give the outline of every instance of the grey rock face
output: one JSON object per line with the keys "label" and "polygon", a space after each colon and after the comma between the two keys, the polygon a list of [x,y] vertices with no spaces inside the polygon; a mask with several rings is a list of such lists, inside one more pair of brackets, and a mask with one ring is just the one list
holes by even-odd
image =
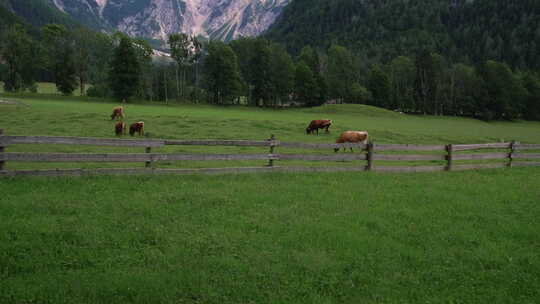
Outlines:
{"label": "grey rock face", "polygon": [[130,35],[148,37],[165,40],[168,34],[181,32],[193,35],[202,35],[214,39],[229,40],[242,36],[255,36],[267,29],[291,0],[47,0],[58,8],[74,17],[83,23],[105,30],[117,29]]}

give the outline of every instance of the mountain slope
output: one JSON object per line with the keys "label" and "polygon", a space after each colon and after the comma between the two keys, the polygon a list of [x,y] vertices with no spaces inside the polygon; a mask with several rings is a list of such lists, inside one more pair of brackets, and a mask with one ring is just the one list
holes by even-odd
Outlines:
{"label": "mountain slope", "polygon": [[0,0],[0,7],[12,15],[18,16],[10,19],[22,21],[23,20],[27,23],[35,27],[40,27],[49,23],[56,23],[65,25],[71,27],[79,25],[76,21],[66,14],[60,11],[54,6],[51,5],[46,2],[33,0]]}
{"label": "mountain slope", "polygon": [[134,0],[130,1],[118,0],[40,0],[46,1],[85,24],[94,28],[110,30],[117,29],[133,36],[139,36],[166,40],[168,34],[180,32],[196,35],[203,35],[214,39],[229,40],[241,36],[251,36],[256,35],[267,29],[273,22],[290,0]]}
{"label": "mountain slope", "polygon": [[309,44],[324,49],[335,43],[346,45],[370,60],[385,61],[400,55],[410,55],[423,48],[427,48],[440,53],[453,60],[477,63],[489,59],[507,62],[514,66],[540,68],[539,48],[540,42],[540,2],[536,0],[509,1],[501,0],[436,0],[432,1],[370,0],[294,0],[283,12],[266,34],[268,38],[286,45],[288,49],[296,53],[305,45]]}

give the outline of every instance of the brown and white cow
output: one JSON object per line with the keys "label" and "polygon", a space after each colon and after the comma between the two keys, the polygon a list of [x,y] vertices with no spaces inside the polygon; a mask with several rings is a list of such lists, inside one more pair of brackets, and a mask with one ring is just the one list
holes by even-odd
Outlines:
{"label": "brown and white cow", "polygon": [[122,121],[121,121],[115,124],[115,134],[118,136],[122,135],[126,135],[126,123]]}
{"label": "brown and white cow", "polygon": [[113,108],[113,111],[111,115],[111,120],[116,119],[114,118],[119,118],[123,119],[125,116],[124,112],[124,108],[122,106],[118,106]]}
{"label": "brown and white cow", "polygon": [[329,132],[329,128],[332,124],[332,120],[312,120],[306,129],[306,133],[309,134],[313,133],[315,130],[317,133],[318,136],[318,129],[326,129],[327,134]]}
{"label": "brown and white cow", "polygon": [[[344,131],[336,141],[336,143],[358,143],[367,144],[369,135],[367,131]],[[337,152],[339,151],[339,148],[334,148],[334,151]],[[351,151],[353,151],[352,147],[351,146]]]}
{"label": "brown and white cow", "polygon": [[135,133],[138,133],[139,136],[143,136],[144,134],[144,122],[142,121],[138,121],[140,122],[136,122],[130,125],[130,129],[129,132],[132,137]]}

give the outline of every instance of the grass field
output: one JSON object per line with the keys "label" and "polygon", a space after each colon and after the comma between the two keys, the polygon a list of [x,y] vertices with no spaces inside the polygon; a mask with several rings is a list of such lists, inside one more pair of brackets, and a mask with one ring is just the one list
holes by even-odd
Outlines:
{"label": "grass field", "polygon": [[[36,84],[38,89],[37,92],[39,94],[52,94],[61,95],[61,94],[57,89],[55,84],[54,83],[44,82],[40,82]],[[0,81],[0,94],[6,93],[4,91],[4,83]],[[73,93],[74,96],[80,96],[80,90],[77,88]]]}
{"label": "grass field", "polygon": [[[380,173],[258,174],[206,176],[167,176],[56,178],[14,178],[0,179],[0,303],[538,303],[540,299],[540,205],[540,171],[537,167],[478,171],[405,174],[384,174]],[[282,141],[332,143],[340,131],[349,129],[368,130],[376,143],[475,143],[516,140],[526,143],[540,143],[540,122],[484,122],[463,118],[410,116],[364,106],[337,105],[311,109],[275,110],[195,105],[170,106],[146,104],[127,104],[127,121],[145,120],[150,138],[173,138],[266,139],[272,134]],[[114,104],[91,99],[36,96],[21,98],[3,94],[0,99],[18,100],[26,105],[0,105],[0,126],[8,135],[56,135],[113,137],[113,125],[108,116]],[[112,148],[20,145],[7,151],[117,151]],[[306,136],[303,131],[310,119],[329,118],[335,121],[331,135]],[[220,152],[231,148],[206,147],[206,152]],[[8,168],[25,168],[31,164],[8,164]],[[191,148],[175,147],[180,152]]]}

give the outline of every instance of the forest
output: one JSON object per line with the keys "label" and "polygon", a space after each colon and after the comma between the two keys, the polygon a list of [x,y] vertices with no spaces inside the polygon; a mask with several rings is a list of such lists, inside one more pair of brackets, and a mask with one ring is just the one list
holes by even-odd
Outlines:
{"label": "forest", "polygon": [[[293,2],[265,36],[257,38],[243,38],[227,43],[206,40],[180,33],[170,35],[167,43],[169,56],[156,56],[148,40],[130,37],[121,33],[108,34],[94,31],[54,16],[44,15],[37,24],[30,25],[0,5],[0,14],[6,17],[0,21],[0,75],[6,92],[36,91],[36,82],[54,82],[61,93],[68,95],[79,89],[81,95],[115,98],[128,101],[139,100],[257,106],[264,107],[317,106],[326,103],[355,103],[372,105],[406,113],[466,116],[489,120],[540,119],[540,83],[536,42],[540,43],[540,35],[538,5],[533,1],[521,1],[519,5],[505,2],[474,1],[472,5],[461,1],[427,3],[409,0],[406,6],[402,1],[316,1],[308,10],[306,1],[298,0]],[[510,22],[518,26],[509,27]]]}

